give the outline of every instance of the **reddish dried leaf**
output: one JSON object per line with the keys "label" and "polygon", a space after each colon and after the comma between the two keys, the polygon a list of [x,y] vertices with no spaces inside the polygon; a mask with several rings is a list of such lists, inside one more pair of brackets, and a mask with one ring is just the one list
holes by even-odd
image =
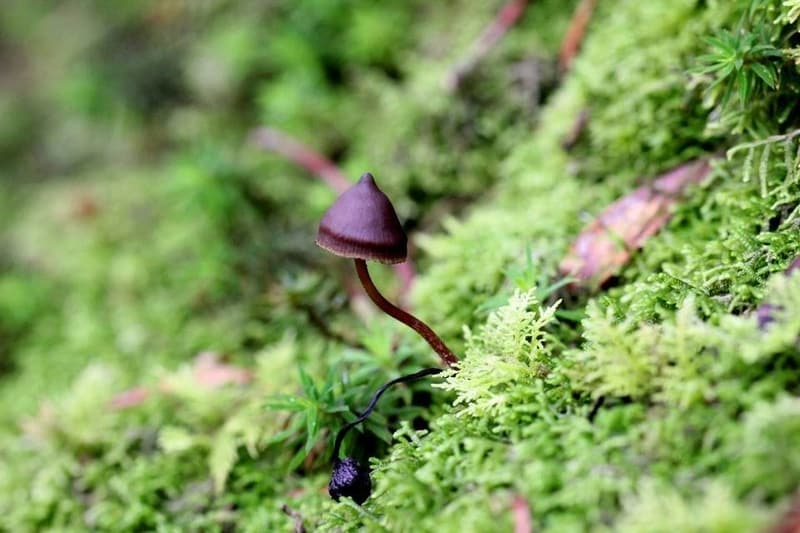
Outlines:
{"label": "reddish dried leaf", "polygon": [[701,182],[707,175],[710,168],[708,160],[702,159],[681,165],[656,178],[653,183],[640,187],[610,205],[576,238],[568,254],[558,267],[563,275],[577,278],[578,284],[600,286],[628,262],[633,252],[642,247],[647,240],[661,229],[671,216],[671,210],[688,184]]}
{"label": "reddish dried leaf", "polygon": [[780,519],[781,520],[767,531],[770,533],[800,533],[800,495],[795,497],[790,506]]}
{"label": "reddish dried leaf", "polygon": [[[207,388],[217,388],[229,384],[243,385],[249,383],[253,377],[250,370],[238,367],[221,362],[218,355],[213,352],[202,352],[196,357],[192,370],[195,381],[200,385]],[[151,397],[154,392],[167,395],[171,393],[171,388],[168,381],[162,381],[156,391],[143,386],[138,386],[122,392],[113,397],[109,404],[112,409],[121,410],[138,406]]]}
{"label": "reddish dried leaf", "polygon": [[240,385],[248,383],[252,378],[252,372],[246,369],[227,364],[220,361],[218,354],[211,352],[202,352],[197,356],[194,366],[194,376],[198,384],[211,388],[215,388],[230,384],[236,384]]}
{"label": "reddish dried leaf", "polygon": [[88,193],[77,196],[74,200],[71,211],[71,216],[76,219],[84,220],[93,218],[99,213],[99,206],[95,198]]}
{"label": "reddish dried leaf", "polygon": [[512,502],[512,509],[514,520],[514,533],[533,533],[533,522],[530,508],[527,501],[521,495],[515,495]]}
{"label": "reddish dried leaf", "polygon": [[118,394],[113,397],[110,403],[110,407],[115,410],[122,410],[137,406],[143,403],[150,395],[150,390],[142,386],[138,386]]}
{"label": "reddish dried leaf", "polygon": [[289,490],[286,495],[291,498],[298,498],[305,494],[306,490],[305,488],[301,487],[296,487]]}

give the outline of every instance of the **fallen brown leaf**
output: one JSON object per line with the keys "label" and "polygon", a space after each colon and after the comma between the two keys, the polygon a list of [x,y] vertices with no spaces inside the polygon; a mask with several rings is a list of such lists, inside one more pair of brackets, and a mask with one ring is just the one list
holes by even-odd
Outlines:
{"label": "fallen brown leaf", "polygon": [[672,209],[688,185],[702,181],[708,174],[711,166],[706,158],[681,165],[663,174],[647,185],[642,186],[611,204],[587,227],[578,235],[569,252],[558,267],[563,275],[576,278],[576,285],[599,287],[620,270],[629,260],[633,252],[643,246],[646,241],[660,230],[672,215]]}
{"label": "fallen brown leaf", "polygon": [[767,530],[770,533],[800,533],[800,494],[794,498],[789,507],[777,523]]}
{"label": "fallen brown leaf", "polygon": [[137,406],[143,403],[150,395],[150,391],[146,387],[138,386],[115,395],[110,402],[110,407],[115,410],[121,410]]}

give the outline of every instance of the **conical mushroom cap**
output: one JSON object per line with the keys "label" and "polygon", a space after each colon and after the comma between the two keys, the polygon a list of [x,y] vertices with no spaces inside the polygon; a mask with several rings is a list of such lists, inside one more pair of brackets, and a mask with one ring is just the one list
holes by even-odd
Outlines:
{"label": "conical mushroom cap", "polygon": [[371,174],[365,173],[356,184],[342,194],[324,215],[320,223],[316,240],[316,244],[332,253],[341,256],[376,261],[386,263],[399,263],[405,261],[407,256],[407,238],[389,198],[377,187]]}

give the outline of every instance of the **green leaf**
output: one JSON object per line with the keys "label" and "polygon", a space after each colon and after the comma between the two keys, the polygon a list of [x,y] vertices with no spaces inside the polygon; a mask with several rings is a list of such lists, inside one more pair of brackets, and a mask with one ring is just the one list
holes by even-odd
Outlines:
{"label": "green leaf", "polygon": [[783,55],[782,51],[768,44],[761,44],[763,45],[758,45],[751,48],[750,53],[762,57],[782,57]]}
{"label": "green leaf", "polygon": [[286,440],[296,433],[294,428],[289,428],[272,435],[265,440],[264,444],[269,445],[277,443]]}
{"label": "green leaf", "polygon": [[771,68],[759,63],[754,63],[750,66],[754,73],[768,86],[773,89],[777,88],[777,77]]}
{"label": "green leaf", "polygon": [[374,364],[369,364],[368,366],[364,366],[353,371],[350,375],[352,383],[360,383],[369,382],[371,376],[375,376],[379,371]]}
{"label": "green leaf", "polygon": [[289,395],[277,395],[267,398],[264,405],[267,410],[285,410],[299,412],[304,411],[308,408],[309,404],[308,400],[305,398]]}
{"label": "green leaf", "polygon": [[233,435],[222,431],[214,440],[208,460],[209,466],[212,476],[216,492],[220,493],[224,488],[227,478],[235,463],[237,458],[237,449],[238,445],[237,440]]}
{"label": "green leaf", "polygon": [[714,36],[705,37],[703,40],[708,44],[717,49],[723,51],[728,55],[732,56],[735,55],[736,51],[732,38],[727,32],[723,32],[720,37]]}
{"label": "green leaf", "polygon": [[725,107],[728,103],[732,95],[732,89],[733,85],[730,83],[725,84],[722,90],[722,94],[720,98],[720,106]]}
{"label": "green leaf", "polygon": [[561,288],[577,280],[571,277],[565,277],[545,287],[540,287],[536,289],[535,294],[536,298],[540,301],[542,301]]}
{"label": "green leaf", "polygon": [[744,105],[746,104],[749,98],[750,94],[750,78],[745,70],[739,70],[737,74],[738,93],[741,104]]}
{"label": "green leaf", "polygon": [[368,429],[376,436],[381,440],[387,444],[392,444],[392,433],[387,429],[386,425],[377,423],[370,423]]}
{"label": "green leaf", "polygon": [[480,305],[475,308],[474,314],[477,316],[484,316],[493,311],[501,307],[507,303],[509,295],[501,292],[484,300]]}
{"label": "green leaf", "polygon": [[392,328],[386,327],[386,324],[376,321],[375,325],[371,327],[360,336],[360,340],[368,352],[373,354],[383,360],[391,359],[392,355],[393,332]]}
{"label": "green leaf", "polygon": [[318,392],[312,377],[307,373],[303,367],[299,367],[299,372],[301,383],[303,390],[308,397],[314,400],[318,400]]}
{"label": "green leaf", "polygon": [[581,310],[563,310],[559,309],[554,313],[557,317],[573,322],[579,322],[587,316],[585,312]]}
{"label": "green leaf", "polygon": [[709,88],[712,88],[724,82],[734,71],[734,67],[733,63],[726,63],[720,70],[716,79],[711,84]]}
{"label": "green leaf", "polygon": [[324,409],[325,414],[334,414],[347,412],[351,411],[349,407],[345,405],[339,405],[335,406],[329,406]]}
{"label": "green leaf", "polygon": [[290,471],[294,470],[300,465],[307,455],[306,449],[299,449],[294,455],[290,461],[286,470]]}
{"label": "green leaf", "polygon": [[314,406],[308,410],[306,414],[306,430],[307,434],[304,449],[307,454],[310,451],[317,439],[319,423],[319,412],[318,407]]}
{"label": "green leaf", "polygon": [[256,457],[258,453],[258,443],[262,436],[262,426],[254,424],[241,429],[241,435],[243,443],[251,457]]}

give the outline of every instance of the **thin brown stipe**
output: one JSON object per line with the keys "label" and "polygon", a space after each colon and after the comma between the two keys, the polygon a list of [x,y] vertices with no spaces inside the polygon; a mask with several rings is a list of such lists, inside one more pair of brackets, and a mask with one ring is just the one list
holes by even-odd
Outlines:
{"label": "thin brown stipe", "polygon": [[375,304],[386,313],[414,330],[425,339],[446,365],[451,366],[458,364],[458,359],[437,334],[426,324],[412,315],[394,305],[382,296],[371,280],[365,261],[361,259],[355,259],[355,265],[358,276],[366,292]]}

